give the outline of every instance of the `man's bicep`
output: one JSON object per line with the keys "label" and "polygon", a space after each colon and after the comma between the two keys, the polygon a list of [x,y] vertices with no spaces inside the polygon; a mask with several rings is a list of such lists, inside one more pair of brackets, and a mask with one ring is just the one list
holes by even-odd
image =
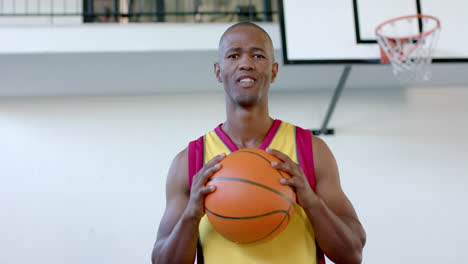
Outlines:
{"label": "man's bicep", "polygon": [[188,171],[187,148],[175,157],[168,174],[166,184],[166,208],[160,223],[157,238],[157,240],[168,236],[181,217],[187,205],[189,199],[188,176]]}
{"label": "man's bicep", "polygon": [[331,151],[324,141],[314,136],[313,144],[314,160],[317,184],[316,185],[316,193],[335,214],[339,216],[351,217],[357,219],[356,213],[351,203],[343,191],[341,187],[338,168],[336,161]]}

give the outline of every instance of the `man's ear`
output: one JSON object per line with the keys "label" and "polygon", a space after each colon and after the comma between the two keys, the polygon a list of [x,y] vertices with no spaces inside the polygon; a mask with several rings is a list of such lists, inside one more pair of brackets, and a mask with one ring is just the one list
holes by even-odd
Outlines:
{"label": "man's ear", "polygon": [[217,63],[214,63],[214,71],[216,78],[218,81],[218,82],[222,83],[222,80],[220,74],[220,67],[219,63],[215,62]]}
{"label": "man's ear", "polygon": [[277,62],[275,62],[274,64],[273,62],[272,69],[272,75],[271,82],[272,84],[275,80],[277,76],[278,72],[279,66]]}

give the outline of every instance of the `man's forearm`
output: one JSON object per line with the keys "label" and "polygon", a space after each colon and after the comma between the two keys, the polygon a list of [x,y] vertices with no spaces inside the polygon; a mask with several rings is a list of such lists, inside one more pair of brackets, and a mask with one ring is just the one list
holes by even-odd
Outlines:
{"label": "man's forearm", "polygon": [[184,214],[180,219],[170,234],[170,235],[157,241],[152,252],[152,263],[155,264],[169,264],[167,263],[176,264],[193,264],[196,254],[199,219],[194,218]]}
{"label": "man's forearm", "polygon": [[311,208],[304,208],[305,211],[314,228],[316,239],[322,251],[332,260],[337,263],[344,264],[357,264],[362,262],[362,251],[365,241],[364,231],[358,221],[349,217],[342,217],[338,216],[330,210],[322,200],[318,199]]}

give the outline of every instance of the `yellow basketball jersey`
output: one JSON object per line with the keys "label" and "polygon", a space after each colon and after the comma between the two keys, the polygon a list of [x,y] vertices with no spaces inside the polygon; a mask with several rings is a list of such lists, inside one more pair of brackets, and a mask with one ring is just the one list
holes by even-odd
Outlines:
{"label": "yellow basketball jersey", "polygon": [[[316,246],[315,234],[312,226],[306,214],[301,206],[295,204],[294,213],[287,227],[277,236],[271,240],[260,244],[237,244],[226,239],[216,232],[205,215],[202,219],[199,226],[199,249],[197,253],[198,263],[215,264],[232,264],[236,263],[249,264],[279,264],[292,263],[296,264],[305,263],[310,264],[323,263],[323,256]],[[278,150],[286,154],[295,162],[302,166],[312,187],[315,188],[315,175],[313,171],[313,165],[311,139],[311,133],[308,131],[279,120],[275,120],[260,149],[270,148]],[[190,175],[189,180],[191,183],[191,177],[207,162],[219,154],[224,153],[228,154],[238,149],[235,145],[223,131],[219,125],[216,129],[206,134],[197,141],[192,141],[189,150],[189,169]],[[304,142],[309,142],[306,149],[297,145]],[[301,164],[301,161],[310,160],[308,165]],[[198,154],[193,150],[197,144]],[[304,155],[300,152],[310,152]],[[305,158],[299,157],[310,155]]]}

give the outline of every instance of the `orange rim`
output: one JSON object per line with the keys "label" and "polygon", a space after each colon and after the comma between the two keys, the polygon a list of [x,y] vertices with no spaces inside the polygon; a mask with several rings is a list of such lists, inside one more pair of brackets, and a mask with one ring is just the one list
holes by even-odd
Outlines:
{"label": "orange rim", "polygon": [[[395,18],[385,21],[377,26],[375,30],[375,34],[380,37],[392,40],[397,40],[404,41],[409,39],[416,38],[426,37],[430,35],[440,28],[440,20],[434,16],[418,14],[416,15],[411,15],[403,16]],[[423,32],[420,33],[413,36],[401,37],[387,37],[379,33],[379,30],[384,26],[399,20],[409,19],[411,18],[415,18],[420,19],[427,18],[436,21],[436,26],[430,30]]]}

